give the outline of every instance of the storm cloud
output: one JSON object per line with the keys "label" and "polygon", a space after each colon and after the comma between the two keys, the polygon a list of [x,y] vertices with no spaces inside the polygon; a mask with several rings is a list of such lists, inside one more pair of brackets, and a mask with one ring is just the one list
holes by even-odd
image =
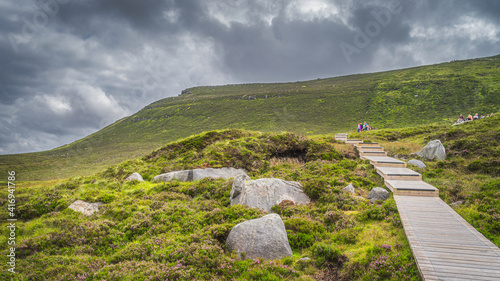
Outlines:
{"label": "storm cloud", "polygon": [[0,154],[6,154],[46,150],[74,141],[98,130],[158,99],[178,95],[182,89],[198,85],[214,85],[232,83],[295,81],[415,66],[499,54],[500,41],[500,3],[494,0],[486,1],[445,0],[441,1],[383,0],[364,1],[292,0],[224,0],[220,1],[184,0],[35,0],[17,1],[0,0],[0,131]]}

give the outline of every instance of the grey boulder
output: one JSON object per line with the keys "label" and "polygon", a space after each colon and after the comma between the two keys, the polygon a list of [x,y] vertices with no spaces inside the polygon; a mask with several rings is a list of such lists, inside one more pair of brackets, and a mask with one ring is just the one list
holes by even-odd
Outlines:
{"label": "grey boulder", "polygon": [[445,160],[446,158],[446,152],[444,147],[440,140],[435,140],[431,141],[424,147],[422,151],[417,152],[417,155],[425,159],[430,160],[435,160],[433,159],[441,160]]}
{"label": "grey boulder", "polygon": [[215,169],[217,168],[195,169],[193,171],[193,180],[197,180],[202,179],[207,177],[228,179],[233,178],[234,178],[241,175],[247,175],[244,169],[238,169],[230,167],[224,167],[226,168],[221,168]]}
{"label": "grey boulder", "polygon": [[367,197],[372,203],[377,200],[381,200],[384,201],[388,199],[390,195],[389,196],[389,192],[385,189],[378,187],[376,187],[372,189]]}
{"label": "grey boulder", "polygon": [[271,178],[267,178],[252,180],[248,176],[245,175],[239,176],[234,179],[230,196],[231,205],[239,204],[260,209],[264,211],[269,212],[273,206],[281,203],[282,201],[287,200],[294,202],[294,204],[306,204],[310,203],[310,198],[304,193],[302,185],[300,183],[292,181],[286,181],[279,179]]}
{"label": "grey boulder", "polygon": [[415,159],[412,159],[407,162],[407,163],[411,165],[417,166],[418,168],[425,169],[426,167],[425,163],[419,160]]}
{"label": "grey boulder", "polygon": [[192,170],[184,170],[180,171],[175,171],[162,174],[154,177],[153,180],[155,182],[166,182],[176,179],[174,180],[184,181],[182,182],[188,181],[192,181],[193,176],[192,175]]}
{"label": "grey boulder", "polygon": [[235,251],[240,258],[245,259],[253,259],[259,257],[268,260],[279,259],[288,256],[292,256],[292,251],[288,239],[286,230],[284,224],[279,215],[275,214],[270,214],[260,218],[243,222],[235,226],[230,232],[226,240],[226,244],[230,252]]}
{"label": "grey boulder", "polygon": [[342,189],[344,190],[342,191],[348,192],[354,194],[355,194],[355,190],[353,185],[351,184],[353,183],[350,184]]}
{"label": "grey boulder", "polygon": [[155,182],[163,182],[170,181],[174,179],[185,182],[188,181],[198,180],[209,177],[214,178],[221,178],[226,179],[233,178],[239,175],[246,175],[245,171],[241,169],[237,169],[230,167],[229,168],[225,167],[226,168],[218,168],[197,169],[189,170],[175,171],[159,175],[154,177],[153,180]]}
{"label": "grey boulder", "polygon": [[139,173],[135,172],[134,173],[130,175],[130,176],[125,179],[126,181],[137,180],[142,182],[144,181],[142,177]]}
{"label": "grey boulder", "polygon": [[88,203],[81,200],[77,200],[68,207],[69,208],[77,212],[79,212],[87,216],[91,216],[92,215],[96,212],[98,211],[98,207],[103,203],[97,202],[99,203]]}

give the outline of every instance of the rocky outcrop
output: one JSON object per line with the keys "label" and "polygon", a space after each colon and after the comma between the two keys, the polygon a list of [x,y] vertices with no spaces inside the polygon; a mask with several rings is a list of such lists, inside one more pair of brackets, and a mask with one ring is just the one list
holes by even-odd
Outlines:
{"label": "rocky outcrop", "polygon": [[412,159],[407,162],[407,163],[411,165],[417,166],[418,168],[425,169],[426,167],[425,163],[419,160],[415,159]]}
{"label": "rocky outcrop", "polygon": [[243,222],[235,226],[230,232],[227,238],[226,243],[229,251],[235,251],[241,259],[254,259],[259,257],[267,260],[278,259],[288,256],[292,256],[292,251],[288,241],[287,234],[284,224],[279,215],[275,214],[270,214],[260,218]]}
{"label": "rocky outcrop", "polygon": [[380,187],[376,187],[372,189],[367,197],[372,203],[375,201],[380,200],[384,201],[388,199],[390,195],[388,191]]}
{"label": "rocky outcrop", "polygon": [[345,192],[348,192],[354,194],[355,194],[355,190],[353,185],[351,184],[353,183],[350,184],[347,186],[343,188],[344,193]]}
{"label": "rocky outcrop", "polygon": [[240,175],[246,175],[245,171],[241,169],[237,169],[230,167],[229,168],[225,167],[226,168],[217,168],[197,169],[189,170],[175,171],[159,175],[154,177],[153,181],[157,182],[161,182],[170,181],[174,179],[185,182],[188,181],[198,180],[209,177],[214,178],[221,178],[226,179],[233,178]]}
{"label": "rocky outcrop", "polygon": [[288,181],[272,178],[267,178],[252,180],[248,176],[244,175],[245,176],[239,176],[234,180],[230,197],[231,205],[239,204],[260,209],[264,211],[269,212],[273,206],[281,203],[282,201],[287,200],[291,201],[295,204],[306,204],[310,203],[310,198],[304,193],[302,185],[298,182]]}
{"label": "rocky outcrop", "polygon": [[446,158],[446,152],[444,147],[440,140],[435,140],[431,141],[424,147],[422,151],[417,152],[416,154],[421,157],[428,160],[435,160],[433,159],[441,160],[445,160]]}
{"label": "rocky outcrop", "polygon": [[87,216],[91,216],[92,215],[96,212],[98,211],[98,207],[103,204],[99,202],[97,203],[88,203],[81,200],[77,200],[68,207],[69,208],[77,212],[81,212],[83,214]]}
{"label": "rocky outcrop", "polygon": [[134,173],[130,175],[130,176],[125,179],[126,181],[137,180],[142,182],[144,181],[142,177],[139,173],[135,172]]}

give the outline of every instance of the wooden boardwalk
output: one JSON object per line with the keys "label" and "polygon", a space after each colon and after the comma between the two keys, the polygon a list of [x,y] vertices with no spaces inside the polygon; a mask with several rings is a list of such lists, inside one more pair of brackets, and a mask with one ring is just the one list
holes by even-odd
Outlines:
{"label": "wooden boardwalk", "polygon": [[378,144],[365,145],[358,140],[348,141],[347,134],[343,134],[338,139],[358,146],[362,158],[368,160],[376,167],[377,171],[384,179],[387,186],[393,193],[406,234],[423,280],[500,280],[500,249],[469,224],[449,206],[438,197],[439,193],[438,189],[422,181],[420,174],[405,168],[406,164],[402,161],[389,157],[368,156],[363,152],[370,151],[368,146],[378,147],[372,151],[380,151]]}

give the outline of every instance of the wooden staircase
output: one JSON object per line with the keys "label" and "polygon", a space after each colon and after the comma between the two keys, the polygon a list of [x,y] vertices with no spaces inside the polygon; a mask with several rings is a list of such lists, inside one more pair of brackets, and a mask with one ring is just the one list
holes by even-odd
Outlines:
{"label": "wooden staircase", "polygon": [[422,175],[406,167],[406,162],[388,156],[379,143],[366,143],[361,140],[349,140],[346,134],[338,134],[334,138],[349,144],[355,145],[359,153],[361,159],[368,160],[375,168],[378,174],[384,178],[385,184],[393,193],[403,225],[407,237],[423,280],[500,280],[500,249],[469,224],[440,198],[438,189],[422,180]]}

